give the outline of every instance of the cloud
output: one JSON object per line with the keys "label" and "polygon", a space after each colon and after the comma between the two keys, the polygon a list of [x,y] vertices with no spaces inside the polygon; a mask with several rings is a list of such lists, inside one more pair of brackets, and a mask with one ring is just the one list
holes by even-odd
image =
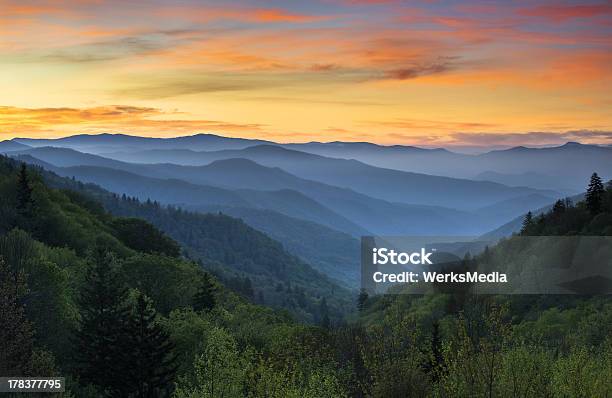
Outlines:
{"label": "cloud", "polygon": [[296,12],[280,8],[266,8],[244,7],[230,6],[209,5],[201,7],[190,7],[186,6],[166,7],[162,7],[155,10],[155,14],[160,16],[176,18],[189,21],[203,23],[214,21],[234,21],[260,24],[273,23],[307,23],[321,21],[329,18],[329,16],[323,15],[314,15]]}
{"label": "cloud", "polygon": [[423,76],[443,73],[456,68],[456,66],[448,56],[446,59],[441,59],[434,62],[416,65],[387,71],[383,74],[382,78],[387,79],[401,80],[414,79]]}
{"label": "cloud", "polygon": [[370,125],[379,126],[387,128],[391,128],[407,130],[416,130],[425,131],[430,130],[443,131],[473,129],[492,129],[500,127],[496,124],[476,122],[465,122],[433,120],[415,119],[400,118],[395,120],[387,121],[367,121],[363,123],[366,125]]}
{"label": "cloud", "polygon": [[259,124],[240,124],[214,120],[190,119],[176,119],[177,112],[165,112],[156,108],[119,105],[110,105],[86,108],[24,108],[5,106],[0,106],[0,130],[6,138],[22,135],[33,136],[66,134],[66,132],[77,133],[93,133],[110,132],[140,134],[158,136],[162,135],[169,136],[194,133],[199,131],[220,132],[246,132],[255,133],[260,131],[263,126]]}
{"label": "cloud", "polygon": [[455,143],[465,145],[491,146],[496,145],[512,146],[527,145],[554,145],[563,144],[569,141],[576,141],[584,143],[603,144],[612,144],[612,131],[584,130],[575,130],[577,131],[555,132],[537,132],[515,133],[477,133],[461,132],[449,134]]}
{"label": "cloud", "polygon": [[321,19],[323,17],[288,12],[284,10],[278,9],[257,9],[252,14],[252,18],[248,16],[248,20],[249,19],[264,23],[269,22],[284,22],[303,23],[316,21]]}
{"label": "cloud", "polygon": [[573,19],[582,18],[590,18],[599,16],[612,14],[612,3],[608,2],[607,3],[591,4],[565,5],[545,5],[520,9],[516,12],[521,16],[537,17],[546,19],[558,23]]}

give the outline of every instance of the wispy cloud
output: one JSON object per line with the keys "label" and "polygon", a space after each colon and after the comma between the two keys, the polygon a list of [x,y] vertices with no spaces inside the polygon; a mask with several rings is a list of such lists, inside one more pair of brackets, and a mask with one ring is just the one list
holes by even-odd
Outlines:
{"label": "wispy cloud", "polygon": [[84,108],[22,108],[6,106],[0,106],[0,130],[6,139],[21,135],[29,136],[60,135],[83,133],[99,133],[106,132],[140,134],[155,136],[168,136],[186,134],[192,134],[197,132],[254,133],[261,131],[263,126],[259,124],[239,124],[213,120],[189,119],[179,119],[176,112],[166,112],[155,108],[118,105]]}
{"label": "wispy cloud", "polygon": [[544,18],[559,23],[572,19],[576,19],[581,18],[586,19],[594,17],[612,14],[612,3],[609,2],[605,3],[584,4],[568,5],[559,5],[555,4],[549,5],[543,5],[518,9],[517,14],[525,16]]}

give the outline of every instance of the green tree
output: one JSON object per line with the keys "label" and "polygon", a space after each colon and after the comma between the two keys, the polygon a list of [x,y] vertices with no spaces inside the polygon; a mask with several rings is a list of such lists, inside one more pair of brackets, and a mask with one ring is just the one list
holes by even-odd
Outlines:
{"label": "green tree", "polygon": [[135,250],[146,253],[156,253],[166,255],[172,257],[178,257],[180,254],[180,246],[173,240],[167,236],[148,222],[137,218],[118,218],[111,223],[116,232],[118,238],[129,247]]}
{"label": "green tree", "polygon": [[0,376],[19,376],[30,375],[32,371],[33,341],[33,335],[32,326],[25,316],[24,307],[19,301],[26,292],[25,279],[23,273],[14,273],[0,257]]}
{"label": "green tree", "polygon": [[592,214],[596,214],[600,212],[603,198],[605,190],[601,178],[596,174],[598,173],[593,173],[590,180],[589,186],[588,186],[585,198],[586,204],[587,207]]}
{"label": "green tree", "polygon": [[555,203],[552,210],[554,215],[559,215],[565,212],[566,208],[566,204],[564,200],[558,199]]}
{"label": "green tree", "polygon": [[197,311],[210,311],[215,307],[216,303],[216,293],[215,295],[216,288],[209,273],[204,272],[201,278],[201,282],[198,290],[194,296],[193,301],[193,308]]}
{"label": "green tree", "polygon": [[123,354],[122,361],[114,365],[121,371],[122,386],[124,396],[144,398],[165,396],[169,395],[177,368],[176,359],[173,352],[174,346],[170,341],[169,336],[157,321],[157,314],[150,299],[136,289],[129,301],[128,317],[123,325],[122,334],[118,342]]}
{"label": "green tree", "polygon": [[525,234],[528,230],[533,224],[533,215],[531,211],[529,211],[525,216],[523,220],[521,231],[521,234]]}
{"label": "green tree", "polygon": [[21,213],[25,213],[29,212],[32,202],[32,188],[31,188],[28,174],[26,164],[22,162],[20,170],[18,174],[17,185],[17,208]]}
{"label": "green tree", "polygon": [[120,344],[123,323],[126,317],[126,311],[123,304],[127,291],[120,279],[115,258],[111,253],[101,249],[97,249],[94,254],[93,263],[86,276],[79,303],[81,311],[80,327],[76,335],[75,348],[75,358],[79,364],[78,371],[81,378],[84,382],[96,385],[107,391],[112,395],[120,394],[123,389],[121,381],[123,376],[118,366],[124,359],[123,348]]}
{"label": "green tree", "polygon": [[244,390],[247,376],[252,362],[249,353],[240,353],[235,340],[226,330],[216,327],[210,331],[207,338],[206,345],[202,353],[195,358],[195,383],[180,382],[174,396],[178,398],[215,398],[219,397],[232,398],[244,397]]}

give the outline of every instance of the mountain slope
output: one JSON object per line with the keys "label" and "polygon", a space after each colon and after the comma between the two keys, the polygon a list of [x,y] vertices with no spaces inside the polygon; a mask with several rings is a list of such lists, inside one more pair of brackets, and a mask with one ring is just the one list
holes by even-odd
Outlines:
{"label": "mountain slope", "polygon": [[348,159],[356,159],[375,166],[422,173],[493,181],[512,186],[527,186],[546,189],[580,191],[584,181],[593,171],[597,171],[606,178],[612,178],[612,174],[606,174],[606,170],[612,170],[612,148],[608,146],[589,145],[571,142],[556,147],[538,148],[517,147],[503,150],[498,150],[476,155],[460,154],[438,149],[429,149],[401,146],[382,146],[365,143],[353,143],[331,142],[282,145],[285,147],[315,154]]}
{"label": "mountain slope", "polygon": [[[55,170],[63,175],[77,177],[86,181],[98,183],[116,192],[125,193],[145,199],[150,198],[170,203],[187,205],[196,210],[198,204],[205,205],[215,204],[245,206],[234,201],[213,203],[195,192],[191,195],[184,192],[189,183],[180,184],[180,178],[196,183],[237,188],[246,186],[264,189],[280,189],[272,192],[249,189],[234,190],[252,207],[272,209],[293,217],[306,219],[356,236],[365,235],[367,230],[380,235],[464,234],[469,235],[482,233],[507,220],[507,218],[492,217],[484,218],[476,214],[437,206],[409,205],[372,198],[353,191],[299,178],[278,169],[265,167],[244,159],[230,159],[205,166],[193,167],[164,164],[151,165],[123,163],[113,164],[144,174],[173,179],[170,187],[162,179],[138,179],[134,173],[129,177],[138,181],[129,184],[124,171],[121,178],[113,179],[111,169],[106,169],[104,173],[83,167],[76,167],[69,170]],[[78,156],[73,160],[63,159],[63,164],[73,164],[82,161],[83,157]],[[148,187],[146,191],[141,190],[143,182]],[[37,152],[25,151],[40,156]],[[176,189],[178,184],[184,189]],[[102,179],[101,174],[108,175]],[[104,161],[97,159],[95,163]]]}
{"label": "mountain slope", "polygon": [[341,283],[354,289],[358,288],[360,281],[360,244],[359,240],[349,235],[324,226],[319,224],[287,216],[272,210],[263,210],[239,207],[215,206],[199,207],[199,211],[215,213],[220,212],[242,220],[254,228],[265,233],[274,239],[282,243],[284,248],[291,253],[303,259],[316,269]]}
{"label": "mountain slope", "polygon": [[206,150],[211,151],[227,149],[240,149],[259,144],[269,143],[269,141],[224,137],[212,134],[200,134],[171,138],[157,138],[132,136],[121,134],[107,134],[91,135],[84,134],[56,139],[15,138],[14,141],[34,147],[54,146],[68,148],[86,152],[99,154],[106,152],[149,149],[173,149],[188,148],[196,150]]}
{"label": "mountain slope", "polygon": [[[294,217],[290,217],[273,210],[239,206],[242,204],[249,205],[238,193],[213,187],[197,186],[176,180],[161,180],[151,179],[116,170],[92,167],[58,168],[32,158],[19,157],[19,159],[69,177],[77,176],[85,182],[97,181],[102,182],[104,186],[119,188],[118,195],[125,193],[131,196],[138,197],[144,201],[155,196],[148,194],[157,194],[157,198],[164,197],[170,201],[155,199],[160,202],[174,204],[173,198],[159,194],[175,195],[183,192],[184,196],[193,200],[198,204],[184,207],[202,212],[222,213],[241,219],[254,228],[265,233],[281,243],[291,253],[299,257],[321,272],[337,280],[342,284],[354,288],[358,287],[359,257],[359,241],[350,235],[319,224]],[[333,221],[336,228],[341,227],[342,220],[335,215],[324,212],[318,217],[325,221]],[[98,199],[106,203],[110,200],[114,202],[110,193],[92,189]],[[72,190],[83,189],[83,185],[76,182],[67,185],[64,181],[62,186],[69,186]],[[313,218],[306,213],[303,206],[298,215]],[[265,204],[275,193],[271,192],[263,199]],[[296,195],[292,195],[292,204],[296,204]],[[130,192],[123,192],[123,187],[130,187]],[[233,200],[234,206],[229,205]],[[278,203],[278,200],[270,203]]]}
{"label": "mountain slope", "polygon": [[5,153],[14,151],[25,150],[31,148],[28,146],[12,140],[6,140],[4,141],[0,141],[0,153]]}
{"label": "mountain slope", "polygon": [[355,160],[329,158],[270,145],[259,145],[240,150],[232,150],[193,153],[187,158],[182,150],[182,156],[177,156],[171,151],[164,155],[164,151],[142,152],[125,155],[121,159],[142,162],[164,162],[179,163],[189,161],[203,165],[219,160],[235,158],[249,159],[268,167],[278,167],[299,177],[353,190],[369,196],[393,202],[400,202],[410,204],[425,204],[470,210],[514,197],[537,193],[554,197],[559,196],[558,192],[520,187],[509,187],[501,184],[484,181],[475,181],[415,173],[374,167]]}
{"label": "mountain slope", "polygon": [[[113,218],[106,214],[94,200],[100,200],[111,213],[117,216],[136,217],[146,219],[180,243],[191,258],[200,260],[205,268],[215,273],[230,286],[255,301],[264,302],[278,308],[286,308],[304,321],[318,321],[320,313],[319,303],[320,297],[326,297],[331,316],[339,317],[352,306],[348,291],[301,260],[285,251],[281,245],[263,233],[250,227],[240,220],[225,215],[197,214],[171,208],[166,208],[154,203],[141,203],[131,198],[123,198],[97,188],[41,170],[45,181],[32,184],[34,205],[30,223],[25,223],[16,204],[18,200],[13,184],[18,180],[15,176],[18,166],[7,159],[0,159],[0,188],[3,194],[0,203],[0,232],[6,232],[16,225],[26,226],[38,238],[51,245],[71,248],[81,255],[85,254],[100,242],[104,242],[122,257],[130,257],[133,253],[133,249],[122,244],[115,232],[116,225]],[[63,189],[59,191],[47,188],[46,184]]]}
{"label": "mountain slope", "polygon": [[201,206],[222,205],[274,210],[290,216],[323,224],[335,229],[355,235],[364,234],[365,230],[311,199],[297,192],[287,190],[277,191],[230,190],[211,186],[193,184],[177,179],[162,179],[147,177],[120,170],[101,167],[87,166],[75,166],[73,167],[55,167],[51,169],[62,176],[75,178],[81,181],[98,184],[104,188],[119,194],[124,194],[144,200],[150,199],[166,204],[179,205],[196,210]]}
{"label": "mountain slope", "polygon": [[[537,216],[545,213],[551,210],[554,204],[550,204],[536,209],[529,209],[519,216],[516,217],[510,221],[482,235],[483,240],[497,239],[509,236],[520,231],[521,229],[524,218],[527,211],[531,211],[534,216]],[[578,202],[584,200],[584,192],[583,194],[575,195],[568,198],[573,202]]]}

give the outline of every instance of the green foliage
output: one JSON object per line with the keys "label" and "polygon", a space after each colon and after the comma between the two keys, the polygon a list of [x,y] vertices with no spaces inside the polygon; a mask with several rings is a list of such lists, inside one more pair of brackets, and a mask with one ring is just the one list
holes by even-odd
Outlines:
{"label": "green foliage", "polygon": [[180,383],[175,396],[180,398],[201,397],[242,397],[244,387],[249,369],[249,365],[252,361],[250,352],[239,352],[235,340],[225,330],[215,327],[208,334],[204,350],[195,359],[195,383],[193,387],[182,387]]}
{"label": "green foliage", "polygon": [[[470,297],[457,293],[420,296],[359,296],[359,315],[348,324],[340,319],[342,309],[350,305],[334,284],[319,277],[273,241],[233,219],[220,215],[199,215],[127,198],[122,199],[72,181],[55,181],[80,192],[50,190],[33,170],[25,172],[31,192],[32,214],[18,211],[19,164],[0,158],[0,256],[5,259],[0,272],[0,374],[67,375],[71,396],[167,396],[177,380],[176,397],[447,397],[540,396],[561,397],[611,396],[612,365],[612,304],[608,296],[494,296]],[[558,202],[550,213],[531,220],[524,230],[526,235],[612,234],[612,189],[606,189],[601,196],[601,205],[596,215],[583,203]],[[468,262],[502,260],[507,253],[524,253],[520,240],[510,238]],[[220,281],[188,258],[177,258],[174,244],[151,224],[180,241],[187,254],[221,277]],[[246,297],[286,309],[321,327],[295,323],[287,312],[252,304]],[[122,216],[145,218],[149,223],[113,217],[83,192],[94,192],[107,208]],[[152,240],[141,240],[135,233],[140,226]],[[232,283],[237,295],[223,283]]]}
{"label": "green foliage", "polygon": [[533,216],[531,211],[529,211],[525,216],[525,217],[522,224],[521,233],[526,233],[532,225],[533,223]]}
{"label": "green foliage", "polygon": [[[350,294],[347,290],[289,253],[277,242],[239,220],[222,214],[204,214],[191,212],[170,206],[165,207],[155,202],[141,202],[135,198],[114,195],[97,187],[62,178],[46,173],[45,178],[63,191],[75,190],[81,193],[77,197],[87,195],[100,201],[109,212],[117,216],[144,219],[173,239],[180,243],[187,257],[197,260],[206,269],[218,278],[224,285],[254,302],[288,310],[299,320],[314,323],[322,319],[320,299],[326,296],[330,322],[338,321],[347,313],[353,310]],[[132,248],[143,248],[132,244]],[[80,198],[78,203],[87,202]]]}
{"label": "green foliage", "polygon": [[134,250],[146,253],[155,253],[172,257],[178,257],[180,254],[180,248],[177,243],[163,234],[149,223],[143,220],[135,218],[117,218],[112,221],[111,226],[116,230],[116,235],[125,245]]}
{"label": "green foliage", "polygon": [[188,261],[155,255],[142,253],[126,258],[122,263],[121,270],[123,278],[130,287],[137,288],[153,300],[155,308],[163,314],[168,314],[173,309],[192,305],[192,298],[198,288],[202,272],[192,263]]}
{"label": "green foliage", "polygon": [[121,337],[123,323],[126,317],[126,310],[123,305],[127,292],[120,278],[116,260],[109,252],[99,249],[94,252],[93,264],[88,273],[82,291],[79,303],[81,314],[80,324],[75,343],[79,374],[83,382],[100,386],[111,394],[120,394],[123,389],[121,379],[123,375],[119,366],[124,359],[123,347]]}
{"label": "green foliage", "polygon": [[0,374],[7,376],[13,376],[32,375],[33,367],[32,361],[33,357],[33,333],[31,323],[25,316],[23,305],[19,302],[26,290],[25,279],[22,272],[17,273],[9,268],[9,267],[0,256],[0,370]]}
{"label": "green foliage", "polygon": [[196,311],[208,311],[212,310],[215,306],[217,301],[215,293],[216,287],[213,282],[211,276],[207,273],[203,273],[200,285],[193,299],[193,306]]}
{"label": "green foliage", "polygon": [[589,211],[593,214],[597,214],[601,210],[603,198],[604,193],[605,193],[603,184],[601,178],[595,173],[592,174],[587,190],[585,198],[586,206]]}
{"label": "green foliage", "polygon": [[176,370],[175,358],[173,352],[174,346],[170,341],[169,336],[157,321],[157,314],[149,298],[137,290],[134,290],[128,302],[128,312],[127,317],[123,322],[119,344],[124,357],[114,366],[121,370],[123,396],[131,396],[141,398],[163,396],[167,396],[172,384]]}

